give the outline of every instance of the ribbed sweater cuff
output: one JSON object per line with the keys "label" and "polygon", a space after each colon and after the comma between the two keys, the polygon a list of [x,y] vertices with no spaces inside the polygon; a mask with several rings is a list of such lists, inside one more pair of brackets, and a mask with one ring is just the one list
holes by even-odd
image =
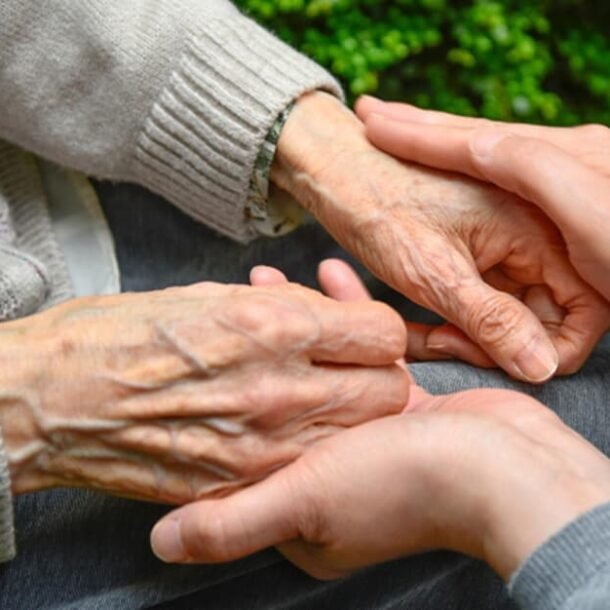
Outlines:
{"label": "ribbed sweater cuff", "polygon": [[219,231],[241,242],[247,242],[258,235],[246,214],[246,196],[255,162],[266,135],[280,113],[294,100],[308,91],[322,89],[342,97],[341,87],[326,71],[282,42],[250,20],[236,13],[210,18],[193,32],[167,86],[153,106],[137,143],[135,161],[137,180],[176,204],[185,211]]}
{"label": "ribbed sweater cuff", "polygon": [[13,559],[16,553],[11,486],[8,464],[3,442],[2,435],[0,429],[0,563]]}
{"label": "ribbed sweater cuff", "polygon": [[590,511],[568,525],[535,551],[513,575],[509,583],[509,591],[517,603],[524,609],[553,610],[563,607],[571,596],[603,571],[607,572],[610,568],[610,502]]}

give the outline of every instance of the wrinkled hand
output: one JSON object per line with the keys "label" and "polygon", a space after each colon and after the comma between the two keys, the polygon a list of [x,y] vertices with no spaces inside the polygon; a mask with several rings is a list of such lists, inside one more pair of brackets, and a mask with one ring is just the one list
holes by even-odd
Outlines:
{"label": "wrinkled hand", "polygon": [[408,378],[393,361],[405,351],[405,330],[401,318],[387,306],[375,303],[339,304],[312,290],[295,285],[271,287],[228,286],[208,283],[145,294],[131,294],[76,300],[32,317],[0,326],[0,422],[9,459],[15,494],[51,486],[86,486],[144,499],[181,503],[205,496],[224,494],[262,478],[299,456],[305,447],[341,429],[400,410],[408,394]]}
{"label": "wrinkled hand", "polygon": [[[416,387],[412,394],[407,415],[386,417],[354,428],[319,443],[293,463],[261,482],[226,499],[198,502],[169,513],[152,531],[154,552],[167,561],[192,563],[229,561],[273,545],[298,566],[317,578],[334,578],[371,563],[438,548],[457,550],[485,560],[506,579],[538,545],[579,515],[610,499],[610,461],[560,421],[551,411],[530,397],[506,390],[473,390],[452,395],[433,397]],[[331,262],[321,279],[331,294],[337,286],[342,295],[360,298],[364,292]],[[270,270],[257,270],[257,281],[282,282],[282,278]]]}
{"label": "wrinkled hand", "polygon": [[539,206],[558,226],[565,240],[572,264],[585,279],[610,301],[610,129],[600,125],[589,125],[572,128],[553,128],[529,125],[499,123],[422,110],[405,104],[389,104],[365,97],[359,104],[360,115],[366,120],[368,137],[380,148],[399,157],[440,169],[460,172],[493,183]]}
{"label": "wrinkled hand", "polygon": [[365,138],[364,126],[336,101],[322,93],[301,98],[283,130],[272,175],[275,183],[289,191],[322,222],[332,235],[381,279],[411,299],[441,314],[450,324],[435,329],[420,327],[411,332],[410,355],[421,358],[458,357],[485,367],[495,362],[517,379],[540,382],[556,373],[569,373],[580,367],[610,322],[609,305],[579,277],[571,265],[559,232],[543,213],[514,195],[470,180],[400,163],[372,146]]}

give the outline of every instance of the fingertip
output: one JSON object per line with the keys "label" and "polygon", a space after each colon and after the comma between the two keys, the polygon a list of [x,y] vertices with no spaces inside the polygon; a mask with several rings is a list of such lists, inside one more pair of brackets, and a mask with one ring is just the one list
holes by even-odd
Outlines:
{"label": "fingertip", "polygon": [[529,308],[513,296],[495,289],[479,280],[474,287],[457,293],[457,299],[454,304],[456,315],[455,323],[500,366],[514,378],[530,383],[543,383],[552,377],[557,370],[559,362],[557,351],[542,323]]}
{"label": "fingertip", "polygon": [[513,364],[515,371],[517,377],[524,381],[535,384],[544,383],[554,376],[559,367],[559,357],[556,349],[549,337],[545,334],[544,336],[539,336],[530,341],[527,345],[517,352],[513,360]]}
{"label": "fingertip", "polygon": [[327,259],[319,264],[318,273],[318,280],[322,288],[327,295],[332,298],[339,301],[359,301],[370,300],[371,297],[366,287],[353,268],[346,262],[340,259]]}
{"label": "fingertip", "polygon": [[178,517],[167,517],[158,522],[154,527],[150,535],[150,542],[153,553],[162,561],[166,563],[177,563],[185,561],[187,557],[185,549],[182,540],[180,521]]}
{"label": "fingertip", "polygon": [[385,102],[373,96],[368,95],[364,95],[359,97],[355,104],[355,111],[357,115],[360,119],[364,121],[368,115],[376,109],[382,107]]}
{"label": "fingertip", "polygon": [[464,333],[454,325],[450,324],[445,324],[432,330],[426,337],[426,349],[443,354],[450,358],[454,358],[471,364],[480,368],[491,368],[496,366],[492,359],[475,343]]}
{"label": "fingertip", "polygon": [[273,267],[261,265],[252,268],[249,275],[250,283],[254,286],[272,286],[287,283],[288,281],[287,277],[279,270]]}

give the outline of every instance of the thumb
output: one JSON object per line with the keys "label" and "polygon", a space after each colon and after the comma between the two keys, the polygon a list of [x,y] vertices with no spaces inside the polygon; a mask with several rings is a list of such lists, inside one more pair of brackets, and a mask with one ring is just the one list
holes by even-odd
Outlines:
{"label": "thumb", "polygon": [[173,563],[214,563],[235,560],[265,548],[298,538],[298,508],[302,503],[294,489],[287,484],[291,465],[265,480],[227,498],[195,502],[171,512],[157,523],[151,532],[151,545],[154,553],[163,561]]}
{"label": "thumb", "polygon": [[453,322],[462,328],[498,365],[518,379],[533,383],[540,383],[549,379],[556,372],[559,362],[558,354],[544,327],[532,311],[514,297],[506,293],[494,289],[480,279],[468,286],[454,291],[452,304]]}
{"label": "thumb", "polygon": [[273,267],[260,265],[252,268],[250,272],[250,282],[252,286],[271,286],[280,285],[288,283],[287,277],[279,270]]}

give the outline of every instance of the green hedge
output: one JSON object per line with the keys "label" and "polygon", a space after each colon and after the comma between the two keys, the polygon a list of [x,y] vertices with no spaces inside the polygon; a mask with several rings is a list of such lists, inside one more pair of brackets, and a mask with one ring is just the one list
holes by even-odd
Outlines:
{"label": "green hedge", "polygon": [[387,99],[398,99],[466,115],[482,115],[496,119],[528,121],[563,125],[587,122],[610,123],[610,0],[265,0],[238,0],[237,4],[253,17],[273,30],[281,37],[331,70],[344,84],[352,99],[363,93],[375,93]]}

